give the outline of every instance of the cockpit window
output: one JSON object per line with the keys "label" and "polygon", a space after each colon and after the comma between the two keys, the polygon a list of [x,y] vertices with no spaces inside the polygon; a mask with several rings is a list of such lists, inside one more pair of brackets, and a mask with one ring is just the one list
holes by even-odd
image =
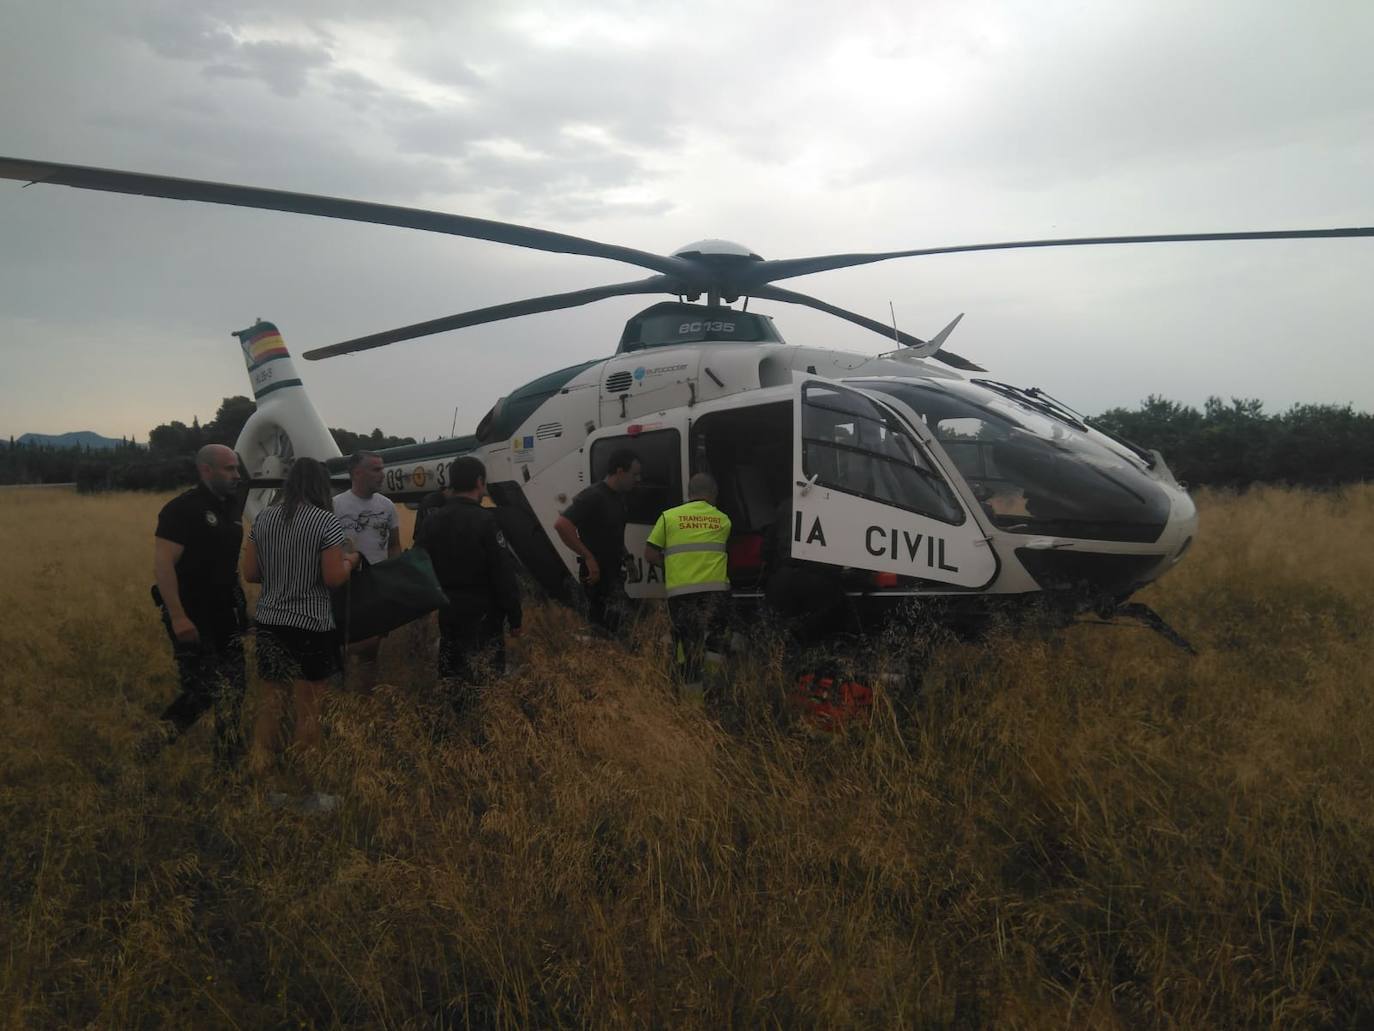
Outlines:
{"label": "cockpit window", "polygon": [[961,524],[965,515],[950,487],[926,459],[910,434],[887,409],[858,393],[813,383],[803,386],[802,421],[802,472],[822,486],[903,508],[953,524]]}
{"label": "cockpit window", "polygon": [[990,519],[998,527],[1009,532],[1099,540],[1152,542],[1163,532],[1171,508],[1167,494],[1120,445],[1094,434],[1076,419],[1058,416],[1051,408],[1018,399],[1014,393],[963,382],[919,383],[896,380],[860,381],[859,387],[892,395],[911,407],[925,422],[968,483]]}

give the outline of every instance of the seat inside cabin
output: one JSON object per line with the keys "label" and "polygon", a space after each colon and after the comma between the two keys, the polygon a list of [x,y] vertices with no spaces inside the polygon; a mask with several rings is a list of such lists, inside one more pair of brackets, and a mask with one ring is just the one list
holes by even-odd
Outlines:
{"label": "seat inside cabin", "polygon": [[778,517],[780,508],[791,496],[792,466],[792,415],[790,403],[775,403],[708,414],[696,422],[692,429],[691,450],[693,472],[709,472],[716,480],[719,488],[718,507],[731,518],[732,530],[729,546],[729,577],[735,590],[761,587],[765,535]]}

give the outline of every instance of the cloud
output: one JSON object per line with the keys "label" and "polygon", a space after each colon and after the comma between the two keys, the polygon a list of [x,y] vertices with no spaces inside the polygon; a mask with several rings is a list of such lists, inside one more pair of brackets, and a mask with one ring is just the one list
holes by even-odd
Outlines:
{"label": "cloud", "polygon": [[278,96],[297,97],[303,92],[310,74],[315,70],[329,67],[333,61],[329,51],[323,47],[276,41],[237,43],[233,58],[227,61],[219,61],[206,65],[204,71],[207,76],[261,80]]}
{"label": "cloud", "polygon": [[[1369,111],[1374,108],[1374,79],[1355,70],[1374,24],[1374,9],[1301,9],[1259,5],[1166,5],[1075,7],[1045,4],[1034,19],[1009,11],[969,52],[970,60],[959,72],[960,85],[928,119],[892,121],[886,137],[873,136],[877,147],[843,184],[898,180],[912,168],[908,155],[920,154],[924,165],[976,175],[989,186],[1038,190],[1130,172],[1137,177],[1168,172],[1174,167],[1250,156],[1256,162],[1283,146],[1319,147],[1368,137]],[[855,128],[877,128],[859,114]]]}
{"label": "cloud", "polygon": [[617,213],[657,214],[667,210],[669,203],[660,196],[626,199],[622,194],[646,183],[650,173],[641,152],[597,127],[550,124],[540,132],[525,130],[505,135],[512,122],[507,117],[475,106],[441,111],[430,109],[397,123],[392,133],[402,153],[452,159],[450,166],[456,186],[490,195],[497,210],[507,218],[581,219]]}
{"label": "cloud", "polygon": [[356,70],[335,68],[324,77],[331,96],[359,114],[365,113],[380,119],[409,119],[419,117],[430,110],[430,106],[409,96],[398,94],[375,79]]}
{"label": "cloud", "polygon": [[617,217],[652,218],[670,213],[674,207],[671,201],[665,198],[627,199],[608,198],[600,189],[583,193],[550,191],[543,194],[534,202],[528,194],[505,193],[494,198],[494,206],[497,212],[512,220],[527,218],[533,213],[537,221],[572,223],[598,222]]}
{"label": "cloud", "polygon": [[157,7],[134,21],[128,30],[160,57],[198,64],[207,77],[260,81],[279,97],[300,97],[312,72],[329,67],[333,61],[326,33],[317,28],[291,27],[290,36],[305,36],[305,42],[298,38],[254,38],[264,30],[254,27],[248,19],[252,9],[230,10],[223,5],[211,5],[208,9],[189,7]]}
{"label": "cloud", "polygon": [[190,8],[164,8],[151,11],[139,19],[134,34],[145,42],[155,54],[169,59],[204,62],[218,60],[233,52],[238,44],[227,26],[203,12]]}

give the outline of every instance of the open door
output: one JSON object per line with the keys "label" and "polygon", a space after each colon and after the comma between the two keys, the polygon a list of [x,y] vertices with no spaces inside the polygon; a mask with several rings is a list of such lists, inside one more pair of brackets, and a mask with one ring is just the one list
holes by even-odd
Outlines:
{"label": "open door", "polygon": [[626,499],[627,521],[623,544],[630,557],[629,569],[624,571],[626,592],[630,598],[665,598],[662,570],[645,562],[642,554],[649,534],[662,511],[684,502],[684,439],[679,429],[658,424],[647,426],[613,427],[593,434],[584,447],[588,464],[588,483],[596,483],[605,476],[611,454],[622,448],[630,449],[639,458],[642,468],[642,480]]}
{"label": "open door", "polygon": [[794,382],[792,556],[837,566],[891,573],[964,588],[981,588],[997,575],[997,559],[983,531],[930,453],[928,433],[920,420],[861,391],[824,378],[798,377]]}

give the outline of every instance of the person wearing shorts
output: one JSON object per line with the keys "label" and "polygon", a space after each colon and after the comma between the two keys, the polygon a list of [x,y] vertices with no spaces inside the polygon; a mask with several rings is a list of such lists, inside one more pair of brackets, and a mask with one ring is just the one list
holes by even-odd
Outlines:
{"label": "person wearing shorts", "polygon": [[250,759],[250,771],[262,775],[272,766],[281,747],[281,727],[289,694],[294,710],[293,747],[300,750],[318,749],[321,738],[321,712],[328,680],[341,670],[341,644],[333,616],[330,589],[344,585],[360,560],[357,554],[344,552],[345,531],[333,512],[329,477],[322,463],[302,456],[294,462],[283,489],[282,503],[266,507],[254,521],[242,566],[246,580],[263,584],[256,612],[258,673],[264,684],[264,695],[256,715]]}

